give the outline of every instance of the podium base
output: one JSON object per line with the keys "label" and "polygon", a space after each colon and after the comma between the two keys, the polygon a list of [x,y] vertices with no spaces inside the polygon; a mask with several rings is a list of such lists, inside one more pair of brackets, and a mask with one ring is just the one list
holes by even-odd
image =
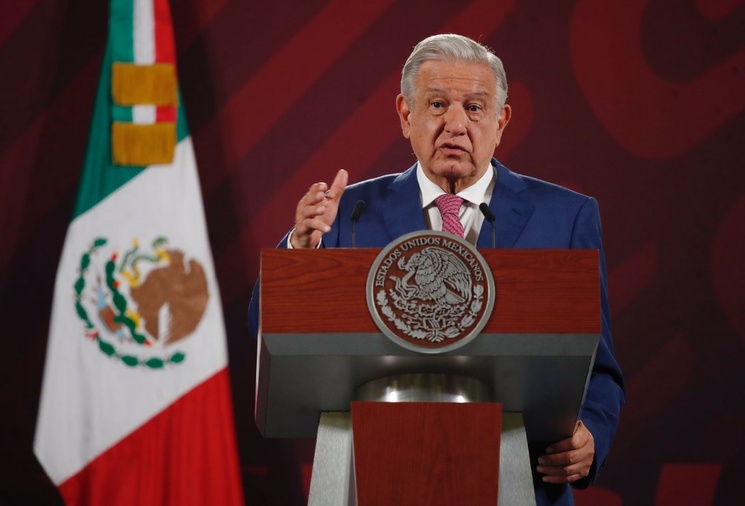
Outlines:
{"label": "podium base", "polygon": [[499,504],[506,505],[535,506],[536,502],[526,434],[522,413],[502,413],[502,428],[500,444],[499,491]]}
{"label": "podium base", "polygon": [[[353,442],[351,414],[347,412],[321,413],[316,444],[308,505],[357,506],[354,466],[352,452]],[[499,477],[498,502],[503,505],[532,506],[536,505],[529,459],[526,433],[522,413],[503,413],[499,455]]]}

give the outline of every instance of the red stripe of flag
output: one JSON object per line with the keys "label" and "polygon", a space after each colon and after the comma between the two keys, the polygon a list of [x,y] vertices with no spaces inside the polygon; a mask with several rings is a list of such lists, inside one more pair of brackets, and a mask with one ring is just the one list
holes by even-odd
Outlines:
{"label": "red stripe of flag", "polygon": [[243,503],[242,485],[235,464],[238,459],[227,369],[223,369],[190,391],[122,440],[90,462],[78,473],[59,485],[60,492],[66,504],[124,506],[134,505],[173,506],[201,506],[207,504],[238,505]]}
{"label": "red stripe of flag", "polygon": [[[176,61],[175,42],[170,8],[167,0],[153,0],[154,35],[155,53],[155,63],[170,63],[175,66]],[[156,122],[175,122],[177,107],[157,107],[155,118]]]}
{"label": "red stripe of flag", "polygon": [[166,122],[175,122],[177,114],[176,115],[177,107],[171,106],[157,106],[156,109],[155,120],[157,123]]}
{"label": "red stripe of flag", "polygon": [[173,63],[175,66],[176,58],[174,36],[172,25],[171,15],[168,0],[153,0],[153,5],[155,49],[155,63]]}

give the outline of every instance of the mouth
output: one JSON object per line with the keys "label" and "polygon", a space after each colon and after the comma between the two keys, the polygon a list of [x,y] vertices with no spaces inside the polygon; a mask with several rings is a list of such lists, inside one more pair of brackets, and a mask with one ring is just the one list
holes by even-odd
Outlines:
{"label": "mouth", "polygon": [[464,147],[454,144],[446,143],[441,145],[438,149],[444,154],[448,156],[459,156],[468,152]]}

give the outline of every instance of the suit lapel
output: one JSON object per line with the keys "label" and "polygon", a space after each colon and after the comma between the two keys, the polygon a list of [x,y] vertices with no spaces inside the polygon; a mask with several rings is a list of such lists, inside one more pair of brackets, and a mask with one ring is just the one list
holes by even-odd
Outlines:
{"label": "suit lapel", "polygon": [[[519,195],[527,186],[522,178],[495,160],[497,174],[497,179],[489,206],[495,217],[496,246],[502,248],[510,248],[514,246],[524,229],[534,210],[534,205]],[[492,246],[492,233],[491,226],[486,220],[482,226],[478,241],[478,247],[487,248]]]}
{"label": "suit lapel", "polygon": [[387,190],[385,211],[383,210],[385,225],[391,235],[390,241],[408,233],[426,229],[421,204],[421,199],[416,174],[416,164],[391,182]]}
{"label": "suit lapel", "polygon": [[[519,238],[534,210],[534,205],[518,194],[527,188],[522,177],[514,173],[495,160],[497,179],[490,203],[490,208],[495,215],[496,245],[501,248],[512,248]],[[386,204],[383,216],[386,228],[390,233],[389,241],[412,232],[426,229],[416,175],[416,166],[413,166],[392,181],[387,189]],[[478,247],[487,248],[492,246],[492,236],[491,227],[486,221],[482,226],[478,241]]]}

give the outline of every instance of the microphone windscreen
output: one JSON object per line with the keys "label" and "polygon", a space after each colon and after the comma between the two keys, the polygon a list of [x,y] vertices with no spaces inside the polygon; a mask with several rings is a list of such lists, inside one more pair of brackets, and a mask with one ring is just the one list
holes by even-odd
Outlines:
{"label": "microphone windscreen", "polygon": [[361,200],[358,200],[355,204],[351,216],[351,220],[352,222],[356,222],[359,218],[365,206],[365,201]]}
{"label": "microphone windscreen", "polygon": [[486,203],[482,202],[479,207],[480,210],[484,216],[486,220],[492,223],[495,221],[495,217],[493,213],[489,207]]}

